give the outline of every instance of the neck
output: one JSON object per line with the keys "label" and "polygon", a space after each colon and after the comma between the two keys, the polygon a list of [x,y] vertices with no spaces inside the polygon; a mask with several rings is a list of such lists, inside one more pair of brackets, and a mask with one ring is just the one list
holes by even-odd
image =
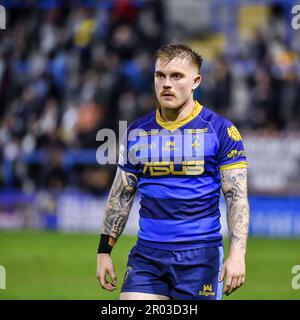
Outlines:
{"label": "neck", "polygon": [[175,121],[179,121],[187,117],[191,113],[193,109],[195,104],[193,98],[192,98],[183,105],[178,108],[174,109],[168,109],[160,108],[161,114],[161,118],[162,116],[163,120],[172,122]]}

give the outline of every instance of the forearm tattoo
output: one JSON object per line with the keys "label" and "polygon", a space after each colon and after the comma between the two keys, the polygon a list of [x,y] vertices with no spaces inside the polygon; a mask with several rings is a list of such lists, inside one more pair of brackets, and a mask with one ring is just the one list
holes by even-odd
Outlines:
{"label": "forearm tattoo", "polygon": [[247,169],[235,169],[231,170],[227,170],[221,171],[221,177],[222,189],[224,194],[227,207],[227,218],[229,234],[231,242],[231,245],[237,247],[242,250],[246,251],[246,245],[248,233],[249,225],[249,207],[247,195]]}
{"label": "forearm tattoo", "polygon": [[103,225],[103,233],[108,235],[116,239],[120,236],[124,229],[133,203],[137,187],[138,177],[131,173],[126,172],[118,168],[114,181],[109,194],[105,209],[105,217]]}

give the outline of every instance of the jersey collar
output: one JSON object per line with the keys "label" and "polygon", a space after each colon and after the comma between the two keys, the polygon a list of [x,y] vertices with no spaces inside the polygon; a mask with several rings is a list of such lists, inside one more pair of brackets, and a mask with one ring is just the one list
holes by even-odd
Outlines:
{"label": "jersey collar", "polygon": [[164,120],[161,116],[159,109],[160,108],[157,108],[156,113],[156,122],[162,127],[170,131],[173,131],[184,125],[192,120],[196,117],[198,116],[198,115],[201,111],[203,107],[198,101],[194,100],[195,102],[194,107],[191,113],[186,117],[178,121],[168,122]]}

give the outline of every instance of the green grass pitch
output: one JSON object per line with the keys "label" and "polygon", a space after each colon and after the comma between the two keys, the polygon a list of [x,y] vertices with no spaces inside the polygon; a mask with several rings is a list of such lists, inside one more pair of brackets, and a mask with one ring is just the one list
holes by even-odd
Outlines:
{"label": "green grass pitch", "polygon": [[[101,300],[110,299],[118,299],[119,293],[125,270],[128,252],[135,242],[135,237],[122,236],[115,247],[112,255],[118,279],[118,289],[112,293],[101,289],[95,276],[96,260],[96,252],[98,244],[98,235],[90,234],[73,234],[31,231],[0,231],[0,264],[6,268],[6,290],[0,290],[0,299],[97,299]],[[286,239],[288,240],[250,238],[248,242],[247,267],[246,282],[244,286],[225,299],[300,299],[300,290],[293,289],[291,285],[293,275],[291,271],[293,266],[300,263],[300,239]],[[228,250],[228,240],[225,240],[225,257]]]}

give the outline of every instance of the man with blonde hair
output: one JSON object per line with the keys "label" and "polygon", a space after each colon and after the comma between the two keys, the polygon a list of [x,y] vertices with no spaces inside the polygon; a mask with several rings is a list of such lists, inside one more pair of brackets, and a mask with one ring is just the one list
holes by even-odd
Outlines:
{"label": "man with blonde hair", "polygon": [[[116,288],[116,277],[110,252],[124,229],[137,189],[141,195],[141,202],[138,241],[129,254],[127,270],[119,299],[157,299],[161,300],[174,299],[222,299],[224,278],[224,294],[230,294],[245,282],[245,258],[249,219],[249,209],[247,197],[247,164],[242,139],[237,129],[231,122],[194,100],[193,92],[201,83],[200,70],[203,58],[187,46],[180,44],[170,44],[162,47],[156,52],[154,82],[158,106],[156,110],[137,120],[130,126],[120,150],[120,158],[116,175],[107,201],[104,224],[99,245],[97,260],[97,278],[104,289],[111,291]],[[225,197],[227,208],[227,217],[230,239],[230,250],[228,256],[223,265],[223,252],[220,219],[219,200],[221,188]],[[111,281],[107,280],[107,275],[111,277]]]}

